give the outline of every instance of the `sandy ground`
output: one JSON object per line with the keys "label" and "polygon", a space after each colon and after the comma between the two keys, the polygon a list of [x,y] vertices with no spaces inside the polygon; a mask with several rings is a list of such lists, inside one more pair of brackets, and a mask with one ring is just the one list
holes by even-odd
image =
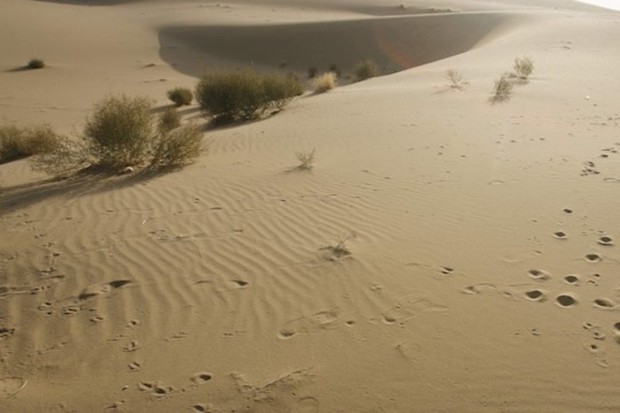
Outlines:
{"label": "sandy ground", "polygon": [[[0,0],[0,122],[7,124],[51,123],[59,132],[77,135],[96,101],[120,93],[151,96],[160,108],[167,106],[166,91],[177,86],[192,87],[204,71],[247,67],[305,75],[309,66],[325,69],[335,63],[343,72],[342,86],[322,95],[306,94],[269,119],[205,132],[205,155],[183,171],[157,176],[141,173],[109,178],[86,177],[57,181],[31,171],[27,160],[0,165],[0,409],[4,412],[577,412],[620,412],[620,239],[620,109],[618,105],[620,14],[569,1],[450,1],[397,3],[378,0],[258,0],[250,2],[166,1],[123,2]],[[494,104],[489,100],[493,81],[511,68],[515,56],[529,56],[536,63],[532,78],[515,86],[511,100]],[[351,85],[347,78],[355,61],[373,57],[387,75]],[[295,152],[317,149],[312,171],[296,171]],[[460,71],[469,84],[462,90],[452,90],[444,76],[448,68]],[[32,56],[44,59],[49,67],[36,71],[21,70]],[[197,105],[182,110],[186,121],[203,119]],[[332,248],[343,241],[351,255],[339,258]]]}

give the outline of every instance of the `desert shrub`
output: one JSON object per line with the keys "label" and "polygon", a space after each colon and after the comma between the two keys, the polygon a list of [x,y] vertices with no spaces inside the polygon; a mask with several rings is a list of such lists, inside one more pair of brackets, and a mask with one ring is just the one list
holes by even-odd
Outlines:
{"label": "desert shrub", "polygon": [[168,108],[159,115],[158,124],[158,130],[162,135],[172,130],[181,126],[181,116],[177,110],[173,107]]}
{"label": "desert shrub", "polygon": [[333,72],[328,72],[321,75],[315,79],[314,84],[314,89],[315,93],[323,93],[335,88],[336,84],[336,74]]}
{"label": "desert shrub", "polygon": [[296,156],[300,163],[296,169],[309,170],[313,168],[313,166],[315,158],[315,149],[311,150],[313,151],[305,152],[298,152],[297,151]]}
{"label": "desert shrub", "polygon": [[131,98],[124,95],[117,97],[112,97],[105,99],[96,106],[94,116],[87,121],[84,131],[84,140],[90,154],[94,159],[96,165],[112,169],[117,169],[142,163],[148,156],[154,136],[154,131],[151,113],[151,102],[148,98],[140,97]]}
{"label": "desert shrub", "polygon": [[357,64],[354,71],[355,75],[356,81],[362,81],[376,76],[380,73],[378,67],[374,61],[368,59],[363,61],[362,61]]}
{"label": "desert shrub", "polygon": [[49,125],[41,125],[29,128],[21,128],[14,126],[6,126],[0,127],[0,163],[8,162],[14,160],[42,153],[47,153],[53,151],[60,143],[60,138]]}
{"label": "desert shrub", "polygon": [[28,63],[27,67],[30,69],[40,69],[45,67],[45,63],[42,59],[34,58],[28,62]]}
{"label": "desert shrub", "polygon": [[514,70],[518,77],[523,80],[527,79],[533,71],[534,67],[533,61],[527,57],[515,57]]}
{"label": "desert shrub", "polygon": [[192,91],[186,88],[176,88],[167,92],[167,95],[170,100],[175,103],[177,107],[190,105],[193,99],[193,95]]}
{"label": "desert shrub", "polygon": [[86,146],[83,141],[74,141],[62,136],[58,141],[58,145],[52,151],[35,155],[30,160],[32,169],[36,171],[47,173],[56,176],[67,176],[72,174],[85,167],[92,165],[93,161]]}
{"label": "desert shrub", "polygon": [[272,108],[280,109],[295,96],[303,93],[303,89],[298,79],[291,75],[263,75],[250,71],[242,72],[207,74],[198,84],[196,90],[196,98],[204,112],[216,118],[221,118],[233,120],[243,120],[254,119],[262,115],[267,109]]}
{"label": "desert shrub", "polygon": [[192,162],[200,155],[203,135],[201,127],[195,124],[190,124],[170,131],[169,133],[160,135],[154,148],[153,155],[151,161],[151,166],[159,168],[180,167]]}
{"label": "desert shrub", "polygon": [[342,73],[338,65],[334,64],[330,64],[328,71],[331,72],[335,73],[337,77],[341,77],[342,75]]}
{"label": "desert shrub", "polygon": [[450,82],[450,86],[451,88],[460,90],[464,88],[464,87],[469,84],[463,78],[460,72],[451,69],[447,71],[446,72],[444,77]]}
{"label": "desert shrub", "polygon": [[493,89],[493,93],[492,100],[495,102],[500,102],[509,99],[511,93],[513,88],[513,85],[510,81],[506,75],[502,75],[499,79],[495,81]]}

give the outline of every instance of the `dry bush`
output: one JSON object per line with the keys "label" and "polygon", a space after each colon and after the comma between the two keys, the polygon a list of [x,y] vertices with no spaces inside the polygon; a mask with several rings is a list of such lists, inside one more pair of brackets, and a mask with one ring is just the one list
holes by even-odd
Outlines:
{"label": "dry bush", "polygon": [[168,133],[172,130],[181,126],[181,116],[177,110],[173,107],[168,108],[159,115],[158,124],[158,131],[162,134]]}
{"label": "dry bush", "polygon": [[89,152],[97,165],[108,169],[117,170],[129,166],[138,165],[145,161],[148,156],[155,133],[151,113],[151,100],[143,97],[136,97],[132,98],[122,95],[118,97],[112,97],[105,99],[96,106],[94,115],[87,121],[84,131],[84,139]]}
{"label": "dry bush", "polygon": [[454,89],[462,90],[465,86],[469,84],[469,83],[464,80],[460,72],[451,69],[447,71],[446,72],[444,76],[450,83],[450,87]]}
{"label": "dry bush", "polygon": [[315,159],[315,149],[311,150],[313,151],[303,152],[298,152],[297,151],[296,156],[300,163],[297,168],[298,169],[305,170],[309,170],[313,168],[313,166]]}
{"label": "dry bush", "polygon": [[167,95],[170,100],[175,103],[177,107],[190,105],[193,99],[193,95],[192,91],[186,88],[176,88],[167,92]]}
{"label": "dry bush", "polygon": [[92,165],[94,161],[90,155],[88,150],[83,141],[73,141],[62,136],[53,151],[36,155],[30,159],[32,169],[41,172],[60,177],[66,177],[84,168]]}
{"label": "dry bush", "polygon": [[8,162],[14,160],[42,153],[47,153],[52,151],[60,145],[60,138],[49,125],[40,125],[35,127],[25,128],[21,128],[14,126],[6,126],[0,127],[0,163]]}
{"label": "dry bush", "polygon": [[374,61],[368,59],[363,61],[362,61],[357,64],[354,71],[355,75],[356,81],[362,81],[376,76],[380,73],[378,67]]}
{"label": "dry bush", "polygon": [[530,76],[534,69],[534,65],[532,60],[527,57],[516,57],[514,64],[514,70],[517,76],[522,80],[526,80]]}
{"label": "dry bush", "polygon": [[510,81],[506,75],[502,75],[499,79],[495,81],[493,89],[492,102],[501,102],[509,99],[513,88],[513,84]]}
{"label": "dry bush", "polygon": [[152,167],[161,168],[170,168],[181,167],[194,161],[200,155],[203,135],[203,132],[200,126],[195,124],[190,124],[170,131],[169,133],[160,135],[154,149],[152,158],[150,163]]}
{"label": "dry bush", "polygon": [[314,89],[315,93],[324,93],[334,88],[335,89],[337,76],[334,72],[328,72],[324,73],[314,80]]}
{"label": "dry bush", "polygon": [[198,84],[196,90],[196,98],[204,112],[216,119],[224,119],[233,121],[254,119],[259,117],[267,110],[271,108],[280,109],[290,101],[293,97],[303,93],[303,88],[297,78],[291,75],[262,75],[252,71],[217,73],[206,75]]}
{"label": "dry bush", "polygon": [[28,62],[27,67],[30,69],[40,69],[45,67],[45,63],[42,59],[34,58]]}

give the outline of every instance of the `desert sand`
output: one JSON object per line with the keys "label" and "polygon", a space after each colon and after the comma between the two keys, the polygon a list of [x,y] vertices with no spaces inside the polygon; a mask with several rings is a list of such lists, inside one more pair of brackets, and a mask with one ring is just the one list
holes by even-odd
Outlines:
{"label": "desert sand", "polygon": [[[136,173],[113,177],[76,177],[58,181],[31,171],[27,159],[0,165],[0,412],[8,412],[485,412],[620,412],[620,76],[620,13],[566,0],[451,0],[394,2],[385,0],[123,1],[0,1],[0,123],[23,125],[48,122],[60,133],[77,136],[96,102],[109,95],[152,96],[160,109],[169,106],[165,91],[178,86],[193,88],[203,72],[241,68],[293,72],[306,79],[307,67],[337,65],[344,72],[340,86],[323,95],[304,94],[273,117],[204,132],[205,151],[197,162],[177,172],[159,175]],[[509,101],[490,102],[493,81],[510,69],[516,56],[530,56],[536,67],[529,80],[516,85]],[[355,84],[347,78],[356,62],[367,57],[377,61],[385,75]],[[296,170],[296,152],[316,150],[316,161],[311,171]],[[444,76],[448,69],[458,70],[468,83],[462,90],[452,89]],[[184,121],[206,122],[197,104],[182,110]],[[43,70],[21,70],[33,56],[46,60]],[[341,256],[333,248],[342,242],[350,254]]]}

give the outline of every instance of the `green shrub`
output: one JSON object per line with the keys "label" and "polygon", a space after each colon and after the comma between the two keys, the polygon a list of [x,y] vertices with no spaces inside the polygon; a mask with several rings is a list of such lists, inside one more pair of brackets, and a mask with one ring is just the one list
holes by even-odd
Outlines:
{"label": "green shrub", "polygon": [[47,153],[53,151],[60,143],[60,138],[49,125],[41,125],[29,128],[21,128],[14,126],[6,126],[0,127],[0,163],[8,162],[14,160],[42,153]]}
{"label": "green shrub", "polygon": [[172,130],[181,126],[181,116],[175,108],[172,107],[167,109],[159,115],[158,124],[158,130],[162,135]]}
{"label": "green shrub", "polygon": [[105,99],[96,106],[94,116],[87,121],[84,131],[84,138],[88,151],[93,158],[96,165],[111,169],[119,169],[129,166],[140,164],[148,157],[154,136],[154,131],[151,113],[151,102],[148,98],[140,97],[130,98],[123,95],[119,97],[112,97]]}
{"label": "green shrub", "polygon": [[151,160],[151,166],[161,168],[180,167],[192,162],[200,155],[203,135],[201,127],[195,124],[191,124],[177,128],[166,134],[161,134],[153,152],[153,156]]}
{"label": "green shrub", "polygon": [[380,73],[378,67],[374,61],[368,59],[363,61],[362,61],[357,64],[354,71],[355,75],[356,81],[362,81],[376,76]]}
{"label": "green shrub", "polygon": [[186,88],[176,88],[167,92],[167,95],[170,100],[175,103],[177,107],[190,105],[193,99],[193,95],[192,91]]}
{"label": "green shrub", "polygon": [[314,89],[315,93],[323,93],[335,88],[336,84],[336,74],[333,72],[324,73],[314,80]]}
{"label": "green shrub", "polygon": [[34,58],[30,60],[27,66],[30,69],[40,69],[45,67],[45,64],[43,60],[42,59]]}
{"label": "green shrub", "polygon": [[198,84],[196,90],[196,98],[204,112],[215,118],[231,120],[245,120],[258,118],[269,108],[280,109],[296,95],[303,93],[303,89],[298,79],[290,75],[263,75],[250,71],[243,72],[217,73],[206,75]]}
{"label": "green shrub", "polygon": [[534,67],[533,61],[527,57],[520,57],[515,58],[514,69],[516,74],[520,79],[525,80],[530,76],[533,71]]}

